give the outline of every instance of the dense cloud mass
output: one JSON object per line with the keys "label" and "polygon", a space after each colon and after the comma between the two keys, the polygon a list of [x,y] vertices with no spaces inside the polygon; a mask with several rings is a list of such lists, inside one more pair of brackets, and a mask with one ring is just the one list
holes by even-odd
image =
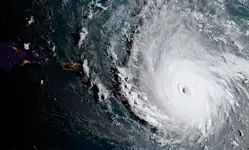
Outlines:
{"label": "dense cloud mass", "polygon": [[[181,3],[177,1],[172,1],[166,4],[159,0],[157,1],[149,1],[147,6],[142,11],[143,24],[138,33],[135,37],[132,49],[132,55],[128,67],[125,69],[129,80],[122,83],[129,88],[123,88],[123,92],[136,114],[158,129],[159,135],[154,137],[158,142],[163,144],[187,146],[194,147],[202,143],[206,143],[208,148],[215,148],[211,145],[215,145],[229,137],[231,133],[223,133],[227,128],[228,120],[232,124],[238,120],[243,121],[237,124],[243,124],[245,128],[248,126],[248,96],[249,59],[248,52],[249,44],[243,39],[248,37],[245,30],[242,25],[233,21],[229,15],[224,2],[218,1],[211,1],[206,4],[199,3]],[[244,20],[243,24],[248,26],[248,21]],[[211,138],[218,138],[220,141],[215,141]],[[235,115],[240,117],[234,120]],[[235,124],[233,128],[239,128]],[[212,14],[209,9],[213,10]]]}
{"label": "dense cloud mass", "polygon": [[[68,107],[70,111],[65,111],[67,115],[55,114],[63,118],[70,118],[71,131],[61,124],[56,126],[66,132],[72,134],[88,133],[94,139],[98,137],[119,149],[139,149],[143,150],[180,149],[200,150],[235,149],[245,149],[249,147],[249,26],[249,0],[243,0],[166,0],[129,0],[125,1],[115,0],[86,0],[82,1],[74,0],[70,1],[64,0],[58,5],[46,1],[49,9],[42,10],[53,16],[47,18],[45,22],[34,17],[35,22],[29,26],[46,26],[52,24],[51,31],[52,38],[43,43],[50,43],[54,58],[60,61],[82,62],[82,71],[79,77],[69,83],[65,89],[59,90],[62,95],[70,90],[71,95],[60,100],[54,100],[57,104]],[[31,42],[30,49],[35,42]],[[47,36],[41,36],[46,40]]]}

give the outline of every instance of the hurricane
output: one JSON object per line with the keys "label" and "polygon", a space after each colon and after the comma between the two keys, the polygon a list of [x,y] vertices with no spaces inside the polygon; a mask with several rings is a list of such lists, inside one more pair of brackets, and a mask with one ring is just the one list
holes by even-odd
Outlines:
{"label": "hurricane", "polygon": [[[51,35],[39,36],[45,39],[50,36],[49,41],[41,42],[35,38],[31,38],[39,44],[49,43],[55,59],[61,62],[82,63],[82,71],[78,76],[70,80],[66,87],[61,89],[61,96],[70,91],[71,96],[62,96],[63,100],[55,99],[56,106],[72,107],[65,115],[60,112],[44,113],[44,118],[59,119],[53,116],[59,116],[65,120],[70,120],[66,123],[59,123],[58,128],[66,133],[75,134],[87,133],[95,142],[97,138],[107,142],[116,149],[167,150],[205,150],[238,149],[246,150],[249,146],[249,0],[243,0],[111,0],[90,0],[80,1],[74,0],[70,1],[64,0],[58,6],[57,2],[44,2],[41,8],[51,16],[39,22],[34,15],[34,25],[44,26],[44,30],[39,30],[39,34],[46,29],[51,31]],[[48,114],[55,114],[51,117],[47,117]],[[45,3],[49,9],[44,8]],[[67,129],[67,124],[72,128]],[[41,51],[49,49],[41,48]]]}
{"label": "hurricane", "polygon": [[248,126],[248,87],[249,67],[248,42],[242,39],[248,39],[247,31],[243,32],[243,28],[238,23],[231,21],[225,8],[223,1],[214,1],[206,2],[205,6],[212,9],[213,12],[206,8],[201,9],[197,7],[205,4],[197,1],[191,3],[180,1],[172,1],[168,2],[157,0],[159,1],[149,1],[146,7],[142,11],[140,15],[143,20],[143,24],[134,37],[129,62],[126,68],[119,69],[123,77],[122,86],[122,92],[135,114],[157,129],[157,133],[152,137],[161,144],[178,145],[190,147],[200,144],[204,141],[214,143],[211,138],[221,141],[222,131],[224,131],[228,122],[232,120],[237,116]]}

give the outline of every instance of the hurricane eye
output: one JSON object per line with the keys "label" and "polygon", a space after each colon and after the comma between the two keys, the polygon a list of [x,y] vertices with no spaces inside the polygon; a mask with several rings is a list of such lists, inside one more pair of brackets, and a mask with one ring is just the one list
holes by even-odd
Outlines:
{"label": "hurricane eye", "polygon": [[184,86],[180,84],[177,85],[178,91],[180,94],[187,94],[188,92],[188,87]]}
{"label": "hurricane eye", "polygon": [[187,93],[187,88],[185,87],[182,88],[182,93],[185,94]]}

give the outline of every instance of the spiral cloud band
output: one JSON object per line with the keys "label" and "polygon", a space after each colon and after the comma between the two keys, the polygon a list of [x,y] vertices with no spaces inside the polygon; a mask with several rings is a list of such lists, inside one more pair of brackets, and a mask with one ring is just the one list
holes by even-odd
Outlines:
{"label": "spiral cloud band", "polygon": [[[248,92],[249,63],[248,58],[248,43],[244,43],[243,47],[240,45],[236,45],[235,39],[239,39],[242,35],[240,31],[235,35],[228,24],[227,18],[219,18],[219,21],[213,19],[220,17],[219,14],[225,15],[221,5],[216,17],[195,12],[183,11],[179,8],[167,5],[163,6],[158,3],[149,4],[143,11],[144,19],[144,23],[135,37],[129,67],[124,70],[120,68],[121,76],[129,77],[128,81],[123,80],[123,92],[136,115],[146,120],[149,124],[158,128],[160,136],[153,137],[158,141],[165,141],[169,144],[179,144],[192,145],[202,142],[206,138],[212,135],[218,134],[224,127],[225,122],[231,117],[231,112],[238,113],[235,108],[246,109],[239,105],[249,101]],[[244,122],[248,122],[248,117],[246,114],[239,114],[247,118]],[[225,32],[216,36],[215,34],[221,30]]]}

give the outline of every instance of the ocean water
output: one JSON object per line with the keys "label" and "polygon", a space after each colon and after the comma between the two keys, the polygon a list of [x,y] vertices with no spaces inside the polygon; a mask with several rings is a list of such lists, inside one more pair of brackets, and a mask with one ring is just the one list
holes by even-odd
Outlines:
{"label": "ocean water", "polygon": [[[30,44],[30,48],[49,60],[45,65],[45,71],[48,75],[45,83],[51,84],[51,101],[41,101],[40,114],[41,122],[48,125],[49,131],[53,130],[52,138],[47,141],[47,147],[66,147],[70,149],[140,149],[144,150],[169,149],[214,150],[219,149],[249,149],[249,102],[249,42],[249,1],[245,0],[203,0],[199,1],[195,0],[184,1],[180,0],[150,0],[146,1],[140,0],[133,1],[123,0],[78,0],[44,1],[34,1],[28,18],[29,22],[26,28],[28,34],[26,39]],[[60,70],[59,62],[82,62],[83,74],[77,74]],[[58,132],[64,136],[59,136]]]}

